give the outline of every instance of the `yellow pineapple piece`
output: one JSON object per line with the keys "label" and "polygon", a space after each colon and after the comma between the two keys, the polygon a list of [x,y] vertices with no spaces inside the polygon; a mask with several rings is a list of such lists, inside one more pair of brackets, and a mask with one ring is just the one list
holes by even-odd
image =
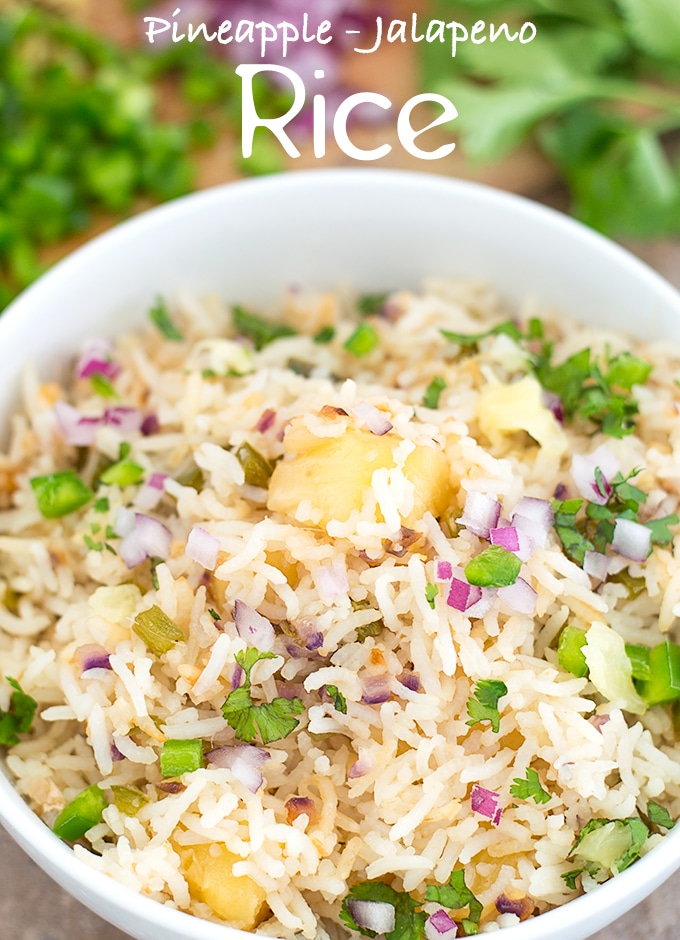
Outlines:
{"label": "yellow pineapple piece", "polygon": [[[268,509],[294,516],[300,501],[309,501],[320,517],[317,525],[324,527],[332,520],[346,521],[354,509],[361,509],[374,472],[379,469],[396,467],[394,451],[402,439],[393,432],[379,437],[368,430],[346,427],[336,436],[319,437],[309,431],[300,417],[292,421],[284,439],[284,449],[291,457],[278,463],[271,477],[268,494]],[[437,516],[447,507],[450,497],[450,468],[445,456],[437,446],[416,445],[415,450],[404,460],[403,473],[414,486],[414,509],[402,520],[405,526],[413,525],[428,510]]]}
{"label": "yellow pineapple piece", "polygon": [[503,434],[524,430],[543,448],[558,457],[567,449],[566,437],[555,417],[546,406],[543,399],[543,390],[535,378],[527,376],[519,381],[509,384],[487,384],[480,390],[477,413],[480,427],[483,433],[490,437],[496,432]]}
{"label": "yellow pineapple piece", "polygon": [[268,914],[265,890],[248,876],[234,876],[233,865],[241,859],[229,851],[223,843],[184,846],[174,845],[182,861],[183,872],[192,898],[207,904],[217,916],[227,921],[236,928],[253,931]]}

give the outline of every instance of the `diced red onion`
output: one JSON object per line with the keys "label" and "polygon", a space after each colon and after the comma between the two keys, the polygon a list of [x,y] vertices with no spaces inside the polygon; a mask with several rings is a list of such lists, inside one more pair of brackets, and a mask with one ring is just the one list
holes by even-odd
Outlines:
{"label": "diced red onion", "polygon": [[450,917],[442,907],[429,916],[425,923],[424,929],[427,940],[454,940],[457,936],[457,925]]}
{"label": "diced red onion", "polygon": [[122,754],[114,742],[111,742],[110,749],[112,761],[117,762],[125,760],[125,755]]}
{"label": "diced red onion", "polygon": [[602,727],[607,724],[610,720],[610,716],[606,714],[594,714],[589,720],[591,724],[601,732]]}
{"label": "diced red onion", "polygon": [[465,611],[467,617],[472,618],[480,618],[485,616],[492,608],[497,593],[497,589],[491,588],[481,588],[481,597]]}
{"label": "diced red onion", "polygon": [[133,531],[135,527],[135,519],[136,515],[134,510],[122,506],[117,509],[113,527],[116,535],[120,537],[124,537]]}
{"label": "diced red onion", "polygon": [[366,775],[374,769],[374,762],[372,756],[369,751],[363,750],[365,751],[360,751],[358,760],[353,763],[349,770],[348,775],[350,779],[358,778]]}
{"label": "diced red onion", "polygon": [[254,430],[264,434],[273,426],[276,418],[276,411],[270,409],[265,410],[256,424]]}
{"label": "diced red onion", "polygon": [[66,441],[73,446],[89,446],[95,441],[98,428],[104,426],[114,426],[125,436],[139,431],[143,420],[141,412],[134,408],[119,407],[107,408],[101,416],[85,416],[68,403],[59,401],[54,405],[54,412]]}
{"label": "diced red onion", "polygon": [[110,655],[104,647],[98,644],[86,644],[76,649],[75,654],[80,666],[82,672],[93,669],[111,669],[110,660]]}
{"label": "diced red onion", "polygon": [[339,596],[347,594],[349,590],[349,586],[345,572],[339,566],[333,565],[322,565],[315,569],[314,574],[314,580],[321,596],[324,601],[328,602]]}
{"label": "diced red onion", "polygon": [[378,436],[382,436],[392,430],[393,424],[387,419],[386,415],[373,405],[365,401],[360,401],[352,409],[357,417],[359,417],[370,431]]}
{"label": "diced red onion", "polygon": [[234,604],[234,622],[239,636],[248,643],[262,651],[272,651],[274,646],[275,634],[273,627],[269,620],[242,601],[237,599]]}
{"label": "diced red onion", "polygon": [[500,545],[510,551],[516,553],[522,561],[527,561],[532,553],[534,543],[530,536],[523,530],[511,525],[490,530],[490,540],[493,545]]}
{"label": "diced red onion", "polygon": [[271,757],[270,753],[263,749],[249,745],[219,747],[207,753],[207,760],[215,766],[225,769],[229,769],[237,779],[253,793],[256,793],[263,783],[262,767]]}
{"label": "diced red onion", "polygon": [[160,425],[159,419],[156,414],[151,413],[144,417],[140,427],[141,433],[145,436],[150,436],[158,432]]}
{"label": "diced red onion", "polygon": [[137,492],[134,499],[135,508],[142,510],[150,510],[155,508],[158,504],[164,493],[164,481],[166,478],[166,474],[158,473],[153,473],[150,478]]}
{"label": "diced red onion", "polygon": [[236,664],[233,671],[231,681],[231,689],[232,691],[240,687],[244,677],[244,671],[240,665]]}
{"label": "diced red onion", "polygon": [[413,673],[403,673],[397,677],[399,682],[408,689],[413,692],[419,692],[421,687],[420,679]]}
{"label": "diced red onion", "polygon": [[470,800],[472,811],[491,820],[492,824],[496,826],[499,825],[502,812],[502,808],[500,805],[500,796],[497,792],[489,790],[475,783],[472,788]]}
{"label": "diced red onion", "polygon": [[645,526],[631,520],[620,518],[616,520],[612,545],[613,550],[626,558],[639,562],[644,562],[648,557],[651,551],[651,530]]}
{"label": "diced red onion", "polygon": [[551,412],[560,425],[564,424],[565,418],[563,403],[559,396],[546,390],[542,390],[542,398],[544,406]]}
{"label": "diced red onion", "polygon": [[82,369],[92,360],[110,360],[113,350],[113,343],[109,338],[103,337],[89,337],[82,345],[79,357],[76,364],[75,371],[78,378],[82,377]]}
{"label": "diced red onion", "polygon": [[564,483],[560,482],[556,486],[553,494],[555,499],[561,501],[565,500],[568,494],[568,488]]}
{"label": "diced red onion", "polygon": [[288,681],[277,681],[277,696],[290,700],[297,698],[302,699],[305,693],[304,685],[300,683],[295,683]]}
{"label": "diced red onion", "polygon": [[220,540],[215,536],[200,526],[195,525],[190,532],[187,540],[185,552],[188,557],[197,562],[208,570],[214,570],[216,565],[220,548]]}
{"label": "diced red onion", "polygon": [[116,379],[122,370],[119,365],[111,360],[92,358],[79,364],[77,371],[77,378],[88,378],[97,375],[102,375],[112,381]]}
{"label": "diced red onion", "polygon": [[172,536],[170,530],[158,520],[143,514],[135,513],[135,524],[133,529],[125,534],[119,546],[119,552],[129,569],[139,564],[147,558],[153,557],[166,559],[169,555]]}
{"label": "diced red onion", "polygon": [[537,546],[544,547],[547,543],[548,533],[554,524],[554,514],[550,503],[546,500],[530,497],[522,497],[517,504],[511,518],[512,525],[529,536]]}
{"label": "diced red onion", "polygon": [[323,645],[324,641],[324,636],[322,632],[317,631],[311,634],[310,634],[306,641],[305,646],[307,650],[312,651],[320,649]]}
{"label": "diced red onion", "polygon": [[391,677],[387,674],[382,674],[365,678],[363,682],[363,688],[362,701],[366,704],[380,704],[389,700],[391,696]]}
{"label": "diced red onion", "polygon": [[514,612],[528,615],[532,615],[536,610],[537,592],[522,578],[518,578],[514,584],[507,587],[498,588],[498,596],[506,606]]}
{"label": "diced red onion", "polygon": [[609,572],[611,558],[601,553],[594,551],[586,551],[584,556],[583,569],[586,573],[600,581],[605,581]]}
{"label": "diced red onion", "polygon": [[[606,503],[611,495],[610,481],[620,469],[620,465],[617,459],[605,445],[601,445],[589,455],[573,455],[570,471],[572,478],[580,495],[592,502],[602,505]],[[604,492],[597,482],[595,472],[598,466],[604,479]]]}
{"label": "diced red onion", "polygon": [[453,576],[453,568],[451,562],[443,560],[437,560],[436,567],[436,578],[443,581],[450,580]]}
{"label": "diced red onion", "polygon": [[497,911],[501,914],[506,914],[510,913],[516,915],[522,921],[526,920],[533,912],[535,908],[535,902],[529,897],[525,895],[517,899],[512,899],[503,893],[497,897],[495,904]]}
{"label": "diced red onion", "polygon": [[396,916],[394,905],[384,902],[348,898],[346,903],[350,914],[355,923],[362,928],[373,931],[378,934],[387,934],[395,929]]}
{"label": "diced red onion", "polygon": [[142,413],[139,409],[135,408],[120,406],[105,409],[102,419],[104,425],[115,427],[125,436],[135,433],[140,432],[144,419]]}
{"label": "diced red onion", "polygon": [[482,598],[482,592],[480,587],[469,584],[457,578],[453,578],[451,582],[450,589],[447,598],[447,605],[461,612],[464,612]]}
{"label": "diced red onion", "polygon": [[480,492],[470,491],[467,495],[463,513],[459,522],[474,534],[488,540],[490,529],[496,527],[500,517],[501,505],[498,501]]}

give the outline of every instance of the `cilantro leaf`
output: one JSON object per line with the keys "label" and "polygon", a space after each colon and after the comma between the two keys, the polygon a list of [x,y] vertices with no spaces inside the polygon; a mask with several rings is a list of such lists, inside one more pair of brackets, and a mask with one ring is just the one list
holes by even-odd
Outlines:
{"label": "cilantro leaf", "polygon": [[14,691],[11,693],[9,708],[6,712],[0,708],[0,746],[11,747],[19,743],[18,735],[30,731],[37,707],[37,702],[22,690],[18,681],[10,677],[6,677],[8,682]]}
{"label": "cilantro leaf", "polygon": [[576,880],[586,869],[585,867],[571,870],[568,872],[562,874],[561,877],[565,882],[568,888],[575,890],[577,889]]}
{"label": "cilantro leaf", "polygon": [[510,788],[510,794],[514,797],[521,799],[528,799],[533,798],[536,804],[543,804],[549,802],[551,798],[551,794],[542,787],[539,776],[535,769],[528,767],[524,778],[514,778],[514,781]]}
{"label": "cilantro leaf", "polygon": [[427,886],[425,895],[426,901],[433,901],[453,910],[459,910],[465,907],[469,909],[468,917],[462,920],[462,925],[466,936],[477,934],[479,921],[483,910],[483,905],[466,885],[464,869],[458,869],[451,872],[448,884],[440,886]]}
{"label": "cilantro leaf", "polygon": [[357,309],[363,316],[379,314],[383,306],[389,297],[391,292],[380,292],[378,293],[371,293],[360,296],[357,301]]}
{"label": "cilantro leaf", "polygon": [[355,922],[349,910],[348,901],[352,899],[373,901],[391,904],[395,909],[395,926],[393,930],[385,934],[387,940],[424,940],[424,927],[427,915],[423,912],[418,910],[420,903],[405,892],[399,892],[383,882],[362,882],[352,887],[343,900],[339,916],[341,921],[350,929],[369,937],[376,937],[376,932],[360,926]]}
{"label": "cilantro leaf", "polygon": [[151,321],[166,339],[178,342],[183,340],[183,336],[171,319],[165,300],[159,296],[156,301],[155,305],[149,310],[149,317]]}
{"label": "cilantro leaf", "polygon": [[251,340],[258,351],[278,338],[288,337],[297,335],[296,330],[284,324],[271,322],[240,306],[232,306],[232,322],[235,330],[241,335]]}
{"label": "cilantro leaf", "polygon": [[347,704],[346,699],[342,693],[338,690],[337,686],[331,685],[326,685],[326,691],[333,701],[334,706],[336,710],[343,714],[347,714]]}
{"label": "cilantro leaf", "polygon": [[630,391],[634,385],[644,385],[648,379],[653,369],[651,364],[632,355],[628,352],[623,352],[609,361],[605,380],[612,386],[617,386]]}
{"label": "cilantro leaf", "polygon": [[298,698],[288,699],[280,697],[275,698],[269,703],[254,703],[251,696],[251,670],[259,660],[277,658],[273,652],[262,652],[250,646],[246,651],[237,653],[235,659],[244,671],[245,676],[243,684],[228,695],[222,707],[223,716],[233,730],[238,739],[250,743],[259,735],[264,745],[287,737],[300,723],[295,716],[301,714],[304,710],[303,702]]}
{"label": "cilantro leaf", "polygon": [[521,341],[523,337],[521,331],[514,321],[510,320],[500,323],[483,332],[475,334],[464,334],[451,331],[441,328],[440,332],[447,341],[460,345],[462,351],[476,351],[480,341],[494,335],[506,335],[517,342]]}
{"label": "cilantro leaf", "polygon": [[467,700],[467,712],[471,719],[465,724],[472,726],[481,721],[490,721],[492,730],[498,734],[500,717],[498,706],[499,699],[508,694],[508,689],[505,683],[499,680],[480,680],[476,685],[472,696]]}
{"label": "cilantro leaf", "polygon": [[663,546],[672,543],[674,536],[670,531],[669,526],[678,524],[680,520],[677,514],[673,514],[644,523],[652,532],[652,543]]}
{"label": "cilantro leaf", "polygon": [[424,394],[422,401],[422,406],[431,409],[438,409],[441,393],[447,386],[446,380],[439,376],[435,376],[429,384]]}
{"label": "cilantro leaf", "polygon": [[675,824],[667,809],[654,801],[649,801],[647,808],[647,815],[651,823],[656,826],[665,828],[669,830],[673,828]]}

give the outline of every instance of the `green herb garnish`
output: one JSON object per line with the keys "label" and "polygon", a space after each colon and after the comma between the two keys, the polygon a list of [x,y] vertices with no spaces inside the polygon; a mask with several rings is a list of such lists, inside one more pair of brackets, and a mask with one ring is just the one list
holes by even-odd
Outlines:
{"label": "green herb garnish", "polygon": [[203,745],[201,739],[178,740],[172,739],[164,741],[160,756],[160,770],[163,777],[181,776],[182,774],[192,772],[203,767]]}
{"label": "green herb garnish", "polygon": [[654,801],[649,801],[647,807],[647,816],[653,825],[669,830],[673,828],[675,824],[667,809]]}
{"label": "green herb garnish", "polygon": [[232,322],[235,330],[241,335],[251,340],[258,351],[278,338],[288,337],[298,335],[292,327],[286,325],[269,321],[238,305],[232,307]]}
{"label": "green herb garnish", "polygon": [[19,743],[18,735],[30,731],[37,707],[37,703],[33,698],[23,691],[17,680],[10,677],[5,677],[13,690],[10,697],[9,707],[7,711],[0,709],[0,746],[11,747]]}
{"label": "green herb garnish", "polygon": [[359,313],[365,316],[378,314],[389,297],[391,292],[366,293],[357,299],[357,309]]}
{"label": "green herb garnish", "polygon": [[469,584],[485,587],[501,587],[513,585],[518,578],[522,563],[517,555],[498,545],[493,545],[486,549],[479,555],[473,558],[465,567],[465,575]]}
{"label": "green herb garnish", "polygon": [[219,614],[213,609],[209,609],[208,612],[211,617],[213,621],[217,622],[221,619]]}
{"label": "green herb garnish", "polygon": [[369,354],[376,349],[379,344],[379,336],[376,330],[368,323],[360,323],[344,344],[344,348],[353,355],[360,358]]}
{"label": "green herb garnish", "polygon": [[86,505],[94,496],[93,492],[73,470],[67,470],[33,478],[29,481],[35,495],[39,510],[43,517],[47,519],[53,519],[62,517]]}
{"label": "green herb garnish", "polygon": [[319,330],[313,338],[313,341],[317,344],[325,345],[330,343],[334,339],[336,332],[335,328],[330,325],[326,325]]}
{"label": "green herb garnish", "polygon": [[435,376],[429,384],[422,399],[422,406],[431,409],[438,409],[440,398],[442,392],[447,386],[446,380],[439,376]]}
{"label": "green herb garnish", "polygon": [[567,624],[561,631],[558,646],[558,662],[561,668],[577,677],[585,677],[588,673],[588,668],[583,649],[587,642],[587,631]]}
{"label": "green herb garnish", "polygon": [[251,695],[251,681],[250,677],[253,666],[260,660],[275,658],[275,654],[270,652],[262,652],[250,646],[246,651],[237,653],[235,659],[244,671],[245,675],[243,684],[229,694],[222,707],[223,716],[234,731],[238,739],[251,743],[259,733],[263,744],[268,744],[286,737],[298,726],[299,722],[295,716],[304,712],[304,703],[298,698],[289,699],[278,697],[269,702],[255,703]]}
{"label": "green herb garnish", "polygon": [[435,600],[439,592],[439,586],[428,582],[426,585],[425,593],[425,597],[427,602],[432,609],[436,608],[435,607]]}
{"label": "green herb garnish", "polygon": [[83,837],[86,832],[101,821],[103,812],[108,802],[102,790],[96,785],[92,785],[79,793],[58,815],[53,827],[54,833],[60,838],[68,842],[74,842]]}
{"label": "green herb garnish", "polygon": [[505,683],[499,680],[480,680],[475,686],[473,694],[467,701],[467,712],[471,719],[466,724],[470,726],[482,721],[490,720],[492,729],[497,734],[499,730],[500,715],[498,707],[499,700],[509,692]]}
{"label": "green herb garnish", "polygon": [[589,821],[581,830],[567,857],[575,856],[586,863],[583,869],[595,876],[599,870],[617,874],[629,867],[640,855],[641,850],[649,835],[648,827],[637,816],[619,820],[612,820],[600,817]]}
{"label": "green herb garnish", "polygon": [[101,483],[108,485],[117,485],[122,488],[140,482],[145,472],[143,467],[127,458],[124,458],[106,469],[100,476]]}
{"label": "green herb garnish", "polygon": [[499,335],[507,335],[516,342],[520,342],[524,338],[522,332],[514,321],[508,320],[498,324],[485,331],[475,334],[463,334],[444,329],[439,330],[443,337],[449,342],[454,343],[460,346],[462,352],[470,353],[477,352],[479,342],[489,337]]}
{"label": "green herb garnish", "polygon": [[172,320],[165,301],[162,297],[158,297],[154,305],[149,312],[149,316],[151,321],[167,340],[178,342],[183,340],[183,336]]}
{"label": "green herb garnish", "polygon": [[418,909],[422,906],[407,893],[397,891],[383,882],[363,882],[352,887],[342,903],[339,918],[349,929],[370,937],[376,937],[375,932],[360,926],[352,918],[347,902],[351,899],[381,902],[393,905],[395,909],[395,928],[384,935],[389,940],[423,940],[426,914]]}
{"label": "green herb garnish", "polygon": [[343,714],[347,714],[347,703],[343,694],[338,690],[337,686],[331,685],[326,685],[326,691],[333,701],[334,706],[336,710]]}
{"label": "green herb garnish", "polygon": [[511,796],[521,799],[528,799],[533,798],[536,804],[544,804],[550,801],[552,795],[542,787],[540,777],[535,769],[529,767],[526,771],[525,778],[515,778],[510,788],[510,792]]}
{"label": "green herb garnish", "polygon": [[185,640],[185,636],[181,628],[164,613],[160,607],[154,605],[149,609],[137,614],[131,628],[143,641],[151,652],[159,656],[171,650],[179,642]]}
{"label": "green herb garnish", "polygon": [[109,399],[116,399],[120,397],[110,380],[102,373],[96,372],[90,376],[90,380],[91,386],[94,392],[104,398]]}
{"label": "green herb garnish", "polygon": [[448,884],[440,886],[427,886],[425,895],[426,901],[431,901],[441,904],[451,910],[458,910],[467,907],[469,912],[467,918],[463,918],[461,922],[466,936],[478,934],[478,927],[483,908],[482,904],[467,886],[465,880],[465,873],[463,869],[457,869],[451,872]]}

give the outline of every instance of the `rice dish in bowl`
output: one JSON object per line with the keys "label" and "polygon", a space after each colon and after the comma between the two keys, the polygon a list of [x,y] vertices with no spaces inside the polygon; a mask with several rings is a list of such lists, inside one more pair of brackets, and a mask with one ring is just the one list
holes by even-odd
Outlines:
{"label": "rice dish in bowl", "polygon": [[672,640],[680,581],[672,544],[677,522],[677,353],[666,343],[639,345],[559,319],[510,311],[486,286],[437,282],[422,293],[359,298],[291,293],[274,320],[209,299],[157,303],[147,330],[109,342],[98,337],[80,351],[67,388],[24,375],[25,416],[16,418],[1,469],[0,558],[3,675],[17,681],[3,687],[9,768],[25,798],[86,863],[157,900],[198,916],[277,936],[319,937],[343,924],[352,929],[435,940],[515,925],[597,886],[661,842],[680,810],[680,765],[673,718],[680,691],[680,650]]}

